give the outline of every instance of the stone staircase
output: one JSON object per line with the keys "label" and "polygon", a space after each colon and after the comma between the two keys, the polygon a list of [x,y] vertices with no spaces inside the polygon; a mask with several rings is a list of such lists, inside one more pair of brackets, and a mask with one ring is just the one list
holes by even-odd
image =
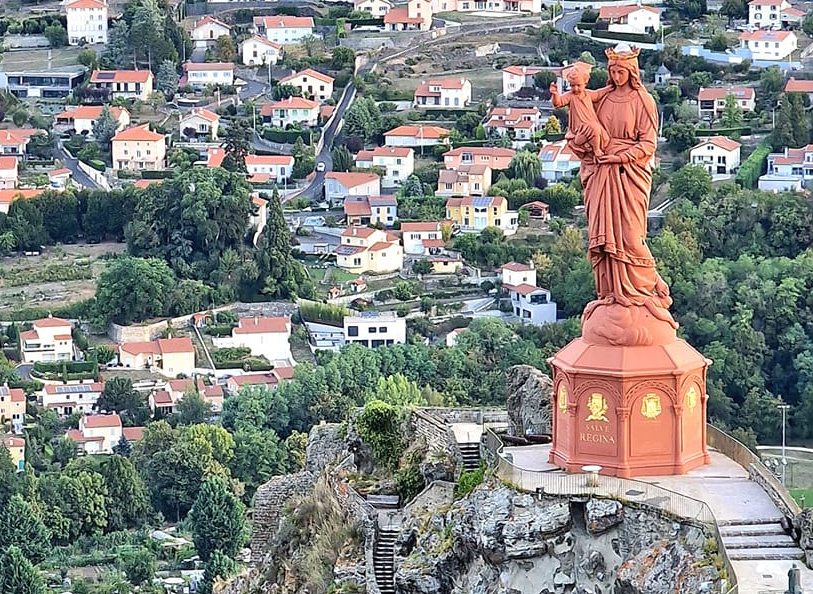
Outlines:
{"label": "stone staircase", "polygon": [[467,471],[475,470],[479,468],[481,460],[480,455],[480,442],[472,443],[458,443],[458,447],[459,447],[463,457],[464,469]]}
{"label": "stone staircase", "polygon": [[394,571],[394,546],[398,532],[398,528],[380,528],[378,534],[375,545],[373,555],[373,563],[376,582],[381,594],[395,594]]}
{"label": "stone staircase", "polygon": [[804,558],[804,554],[792,537],[787,534],[780,523],[768,520],[763,522],[751,523],[734,523],[718,526],[728,557],[733,561],[790,560],[800,560]]}

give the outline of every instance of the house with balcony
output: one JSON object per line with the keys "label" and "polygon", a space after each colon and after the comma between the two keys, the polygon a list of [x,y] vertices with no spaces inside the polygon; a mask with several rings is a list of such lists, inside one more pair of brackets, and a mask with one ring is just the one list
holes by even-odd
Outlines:
{"label": "house with balcony", "polygon": [[748,4],[748,23],[758,29],[764,29],[786,27],[796,23],[803,19],[806,13],[794,7],[786,0],[751,0]]}
{"label": "house with balcony", "polygon": [[379,312],[369,311],[351,316],[345,316],[343,322],[345,344],[360,344],[369,348],[375,348],[381,346],[390,346],[394,344],[406,344],[406,319],[393,312]]}
{"label": "house with balcony", "polygon": [[395,5],[389,0],[353,0],[354,10],[368,13],[372,17],[376,17],[380,18],[385,16]]}
{"label": "house with balcony", "polygon": [[0,156],[0,190],[12,190],[16,187],[18,180],[18,159],[14,156]]}
{"label": "house with balcony", "polygon": [[444,249],[445,243],[443,239],[442,224],[439,222],[428,221],[426,222],[402,222],[400,228],[405,254],[412,256],[438,256],[444,253]]}
{"label": "house with balcony", "polygon": [[182,86],[189,85],[198,90],[217,85],[228,86],[234,85],[234,64],[231,62],[207,62],[203,63],[193,62],[187,62],[183,64],[185,75],[179,84]]}
{"label": "house with balcony", "polygon": [[501,229],[505,235],[515,234],[518,226],[518,215],[516,211],[508,211],[508,200],[500,196],[469,196],[451,198],[446,201],[446,217],[459,227],[462,232],[471,232],[478,233],[487,227],[495,227]]}
{"label": "house with balcony", "polygon": [[431,147],[441,144],[449,144],[448,137],[450,130],[437,126],[421,125],[416,126],[408,125],[403,125],[384,133],[385,143],[386,146]]}
{"label": "house with balcony", "polygon": [[377,147],[371,150],[363,150],[358,153],[355,160],[356,168],[367,169],[374,167],[382,168],[386,173],[382,181],[382,187],[393,187],[401,184],[414,172],[414,149],[407,147],[383,147]]}
{"label": "house with balcony", "polygon": [[439,196],[484,196],[487,192],[491,185],[491,169],[486,165],[462,165],[455,169],[445,169],[439,171],[438,185],[435,194]]}
{"label": "house with balcony", "polygon": [[144,124],[123,130],[111,138],[113,171],[124,170],[136,171],[147,170],[165,170],[166,142],[164,135],[149,130],[149,124]]}
{"label": "house with balcony", "polygon": [[232,329],[232,346],[249,348],[253,356],[264,356],[269,362],[289,362],[293,360],[290,348],[291,322],[288,316],[270,317],[254,316],[239,319],[238,326]]}
{"label": "house with balcony", "polygon": [[75,413],[92,414],[95,406],[104,389],[104,383],[100,382],[72,384],[46,384],[42,397],[42,403],[44,408],[55,411],[62,418],[67,417]]}
{"label": "house with balcony", "polygon": [[191,29],[190,36],[196,48],[211,48],[215,46],[217,39],[223,36],[230,36],[232,29],[229,25],[210,15],[206,15],[195,24]]}
{"label": "house with balcony", "polygon": [[289,155],[257,155],[254,154],[245,156],[246,168],[249,176],[249,181],[253,183],[267,183],[280,182],[291,178],[295,160],[293,156]]}
{"label": "house with balcony", "polygon": [[348,226],[361,226],[382,224],[390,228],[397,220],[397,198],[393,195],[377,195],[375,196],[347,196],[344,200],[344,212]]}
{"label": "house with balcony", "polygon": [[20,346],[22,361],[26,363],[41,362],[68,361],[73,359],[72,324],[67,320],[50,316],[46,318],[35,320],[32,324],[32,330],[20,332]]}
{"label": "house with balcony", "polygon": [[306,37],[314,35],[314,21],[312,17],[303,17],[279,15],[277,16],[255,16],[253,20],[255,31],[258,35],[264,35],[268,40],[284,46],[285,45],[300,43]]}
{"label": "house with balcony", "polygon": [[190,338],[185,337],[181,338],[169,338],[143,342],[129,342],[119,345],[119,361],[122,366],[134,369],[153,369],[165,376],[174,377],[181,373],[186,374],[192,373],[195,368],[195,348]]}
{"label": "house with balcony", "polygon": [[443,154],[443,163],[445,168],[455,170],[462,166],[481,165],[487,165],[492,171],[507,170],[516,153],[515,149],[496,147],[460,147],[449,151]]}
{"label": "house with balcony", "polygon": [[728,87],[714,87],[700,88],[698,94],[698,114],[701,119],[720,119],[724,110],[726,97],[730,94],[736,98],[738,106],[745,112],[750,112],[754,110],[756,105],[755,100],[755,89],[751,87],[726,86]]}
{"label": "house with balcony", "polygon": [[422,81],[415,90],[413,103],[414,107],[452,109],[463,109],[471,103],[471,82],[467,79],[461,78],[451,78]]}
{"label": "house with balcony", "polygon": [[54,66],[50,68],[25,68],[15,69],[9,68],[1,70],[4,75],[4,87],[15,96],[19,98],[36,98],[63,99],[72,94],[74,90],[84,83],[87,73],[87,68],[82,65],[73,65],[71,66]]}
{"label": "house with balcony", "polygon": [[551,67],[510,65],[502,68],[502,93],[505,98],[509,98],[524,88],[531,88],[535,87],[535,75],[543,71],[549,71],[555,73],[557,78],[556,81],[560,88],[565,88],[565,82],[562,78],[562,67]]}
{"label": "house with balcony", "polygon": [[21,433],[25,423],[26,405],[27,400],[23,389],[19,388],[10,388],[7,384],[0,387],[0,423],[4,424],[9,423],[14,433]]}
{"label": "house with balcony", "polygon": [[753,60],[779,62],[788,60],[798,47],[798,38],[792,30],[758,30],[749,32],[743,32],[739,34],[740,48],[749,49]]}
{"label": "house with balcony", "polygon": [[811,187],[813,179],[813,143],[800,148],[787,148],[781,152],[768,154],[766,174],[759,178],[758,186],[760,190],[779,192],[784,191],[799,191],[803,188]]}
{"label": "house with balcony", "polygon": [[433,12],[433,4],[431,0],[409,0],[405,6],[394,7],[388,10],[384,16],[384,29],[389,32],[412,31],[427,31],[431,28]]}
{"label": "house with balcony", "polygon": [[12,462],[17,473],[25,471],[25,453],[26,443],[24,438],[10,435],[0,436],[0,445],[4,446],[8,451],[11,457]]}
{"label": "house with balcony", "polygon": [[108,4],[99,0],[76,0],[68,2],[65,6],[68,44],[74,46],[88,44],[108,44]]}
{"label": "house with balcony", "polygon": [[540,111],[536,108],[494,107],[489,113],[484,126],[487,132],[491,132],[503,136],[507,134],[517,141],[529,141],[536,132],[542,128],[544,124]]}
{"label": "house with balcony", "polygon": [[575,171],[580,168],[580,160],[573,154],[565,141],[561,140],[553,143],[548,143],[544,141],[539,151],[539,157],[542,165],[541,172],[541,176],[549,182],[555,182],[565,178],[573,177]]}
{"label": "house with balcony", "polygon": [[514,314],[521,322],[539,325],[556,322],[557,316],[557,308],[556,303],[552,301],[550,291],[536,285],[536,271],[532,263],[526,264],[510,262],[501,267],[502,290],[509,300]]}
{"label": "house with balcony", "polygon": [[297,124],[312,127],[318,125],[319,121],[319,102],[299,97],[290,97],[273,103],[263,105],[260,112],[263,122],[277,127],[284,128],[290,125]]}
{"label": "house with balcony", "polygon": [[139,441],[143,436],[143,427],[133,427],[123,428],[119,414],[98,414],[96,415],[86,415],[79,419],[79,428],[70,430],[65,435],[77,443],[78,450],[83,454],[113,454],[113,449],[119,442],[123,436],[129,441]]}
{"label": "house with balcony", "polygon": [[310,68],[303,70],[303,71],[292,74],[279,80],[279,85],[290,85],[300,90],[302,96],[315,99],[321,102],[326,101],[332,97],[334,88],[334,78]]}
{"label": "house with balcony", "polygon": [[607,23],[607,28],[609,32],[629,33],[642,35],[653,33],[661,29],[660,15],[662,10],[654,7],[640,4],[631,4],[618,6],[601,6],[599,12],[599,20]]}
{"label": "house with balcony", "polygon": [[[55,122],[57,129],[73,130],[78,134],[85,134],[92,137],[93,124],[98,120],[102,113],[104,106],[97,106],[81,105],[60,113],[55,116]],[[131,119],[130,111],[123,107],[110,106],[109,109],[111,114],[118,122],[117,132],[122,131],[130,125]]]}
{"label": "house with balcony", "polygon": [[110,99],[137,99],[146,103],[153,91],[154,78],[150,70],[95,70],[90,77],[90,84],[97,89],[108,90]]}
{"label": "house with balcony", "polygon": [[381,178],[377,173],[367,172],[340,172],[330,171],[325,176],[325,198],[330,203],[342,201],[349,196],[360,196],[364,197],[374,195],[380,195],[381,191]]}
{"label": "house with balcony", "polygon": [[180,119],[179,126],[181,137],[191,141],[203,142],[204,141],[217,141],[218,137],[219,121],[220,117],[215,113],[205,108],[194,108]]}
{"label": "house with balcony", "polygon": [[243,64],[249,66],[258,66],[275,65],[283,58],[283,46],[258,35],[255,35],[241,42],[239,49]]}
{"label": "house with balcony", "polygon": [[352,226],[343,231],[340,238],[340,243],[335,250],[337,266],[354,274],[373,273],[385,273],[399,271],[403,265],[403,251],[398,236],[390,232],[372,228]]}
{"label": "house with balcony", "polygon": [[692,165],[702,166],[712,176],[734,174],[740,165],[740,152],[741,144],[724,136],[706,137],[690,150],[690,161]]}

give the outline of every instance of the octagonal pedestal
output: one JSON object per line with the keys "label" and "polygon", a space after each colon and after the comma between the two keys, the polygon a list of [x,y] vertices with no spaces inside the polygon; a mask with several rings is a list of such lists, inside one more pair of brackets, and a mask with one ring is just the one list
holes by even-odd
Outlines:
{"label": "octagonal pedestal", "polygon": [[642,346],[619,346],[591,344],[578,337],[550,359],[554,384],[553,439],[549,462],[571,472],[579,472],[584,465],[600,465],[601,473],[627,478],[637,476],[682,474],[709,462],[706,444],[706,370],[710,362],[686,342],[677,338],[665,344]]}

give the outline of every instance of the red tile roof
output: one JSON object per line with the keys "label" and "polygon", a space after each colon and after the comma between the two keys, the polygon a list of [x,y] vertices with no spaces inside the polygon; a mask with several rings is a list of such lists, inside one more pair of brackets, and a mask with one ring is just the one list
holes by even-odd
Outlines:
{"label": "red tile roof", "polygon": [[534,66],[530,66],[510,65],[503,68],[502,71],[511,74],[519,76],[525,75],[529,76],[533,76],[543,70],[543,67]]}
{"label": "red tile roof", "polygon": [[71,323],[67,320],[61,318],[53,317],[50,317],[36,320],[32,323],[35,328],[42,328],[71,327]]}
{"label": "red tile roof", "polygon": [[142,124],[124,130],[116,134],[112,139],[112,141],[142,141],[146,142],[163,141],[165,136],[149,130],[149,124]]}
{"label": "red tile roof", "polygon": [[158,343],[161,354],[174,353],[187,353],[189,352],[194,353],[194,346],[191,339],[187,337],[180,338],[158,339]]}
{"label": "red tile roof", "polygon": [[409,17],[408,7],[391,8],[384,16],[384,24],[421,24],[423,20],[417,17]]}
{"label": "red tile roof", "polygon": [[118,414],[99,414],[97,415],[91,415],[82,417],[81,421],[84,428],[106,428],[121,427],[121,420]]}
{"label": "red tile roof", "polygon": [[0,437],[0,441],[8,448],[13,447],[25,447],[26,444],[23,438],[7,435]]}
{"label": "red tile roof", "polygon": [[150,70],[94,70],[89,81],[95,83],[145,83],[152,78],[152,74]]}
{"label": "red tile roof", "polygon": [[190,113],[181,120],[182,121],[191,117],[196,116],[200,117],[210,122],[214,122],[220,119],[219,115],[211,111],[204,108],[193,108]]}
{"label": "red tile roof", "polygon": [[[26,398],[24,390],[20,388],[10,388],[7,386],[0,386],[0,390],[4,392],[8,390],[8,394],[11,402],[25,402]],[[0,394],[0,398],[5,398],[5,394]]]}
{"label": "red tile roof", "polygon": [[365,161],[372,160],[373,157],[389,157],[406,158],[415,153],[413,149],[408,147],[394,147],[385,146],[381,147],[376,147],[371,150],[364,150],[359,152],[356,158],[357,161]]}
{"label": "red tile roof", "polygon": [[311,68],[308,68],[302,71],[294,73],[279,80],[279,84],[284,84],[298,77],[303,76],[315,78],[324,82],[332,84],[335,79],[328,75],[315,70]]}
{"label": "red tile roof", "polygon": [[223,148],[218,147],[207,149],[207,167],[220,167],[225,156],[225,151]]}
{"label": "red tile roof", "polygon": [[77,0],[67,4],[65,8],[76,9],[94,9],[99,8],[99,9],[108,7],[106,3],[95,0]]}
{"label": "red tile roof", "polygon": [[341,234],[342,237],[354,237],[367,238],[371,236],[378,231],[375,229],[367,227],[351,226],[344,230]]}
{"label": "red tile roof", "polygon": [[254,21],[257,25],[258,20],[263,23],[266,29],[306,28],[314,28],[314,22],[312,17],[280,16],[267,16],[265,17],[255,17]]}
{"label": "red tile roof", "polygon": [[632,4],[634,5],[612,6],[600,6],[599,19],[604,20],[626,17],[630,14],[639,10],[643,10],[660,15],[661,10],[649,6]]}
{"label": "red tile roof", "polygon": [[153,402],[155,406],[170,406],[174,404],[171,394],[165,390],[157,390],[152,396]]}
{"label": "red tile roof", "polygon": [[516,151],[508,148],[494,147],[460,147],[443,153],[444,157],[449,156],[456,157],[461,156],[465,153],[474,156],[481,156],[486,155],[494,158],[498,157],[511,158],[515,157]]}
{"label": "red tile roof", "polygon": [[258,35],[254,35],[249,39],[245,41],[254,41],[274,48],[278,50],[284,47],[280,44],[276,43]]}
{"label": "red tile roof", "polygon": [[417,87],[414,94],[416,97],[427,96],[435,97],[439,96],[439,92],[430,90],[431,87],[440,87],[441,89],[454,90],[460,90],[464,88],[466,82],[469,82],[464,78],[450,78],[446,79],[429,80],[428,82],[422,81]]}
{"label": "red tile roof", "polygon": [[[72,386],[80,385],[83,387],[87,388],[87,392],[101,392],[104,388],[104,384],[100,382],[94,382],[87,384],[72,384]],[[54,395],[60,393],[57,389],[60,385],[58,384],[47,384],[44,389],[47,394]]]}
{"label": "red tile roof", "polygon": [[279,380],[275,376],[265,373],[263,374],[258,374],[235,376],[229,378],[228,382],[232,382],[239,387],[245,385],[258,385],[265,384],[270,385],[277,384]]}
{"label": "red tile roof", "polygon": [[268,317],[257,316],[253,317],[240,318],[238,327],[233,329],[233,334],[249,334],[272,333],[289,333],[290,329],[290,318],[286,317]]}
{"label": "red tile roof", "polygon": [[698,93],[698,100],[704,101],[725,99],[728,94],[733,94],[740,100],[746,99],[751,99],[755,97],[755,90],[751,87],[715,87],[701,88]]}
{"label": "red tile roof", "polygon": [[367,248],[371,251],[379,251],[384,250],[390,248],[393,244],[389,242],[378,242]]}
{"label": "red tile roof", "polygon": [[[80,106],[63,112],[55,116],[57,120],[70,120],[83,119],[94,120],[99,118],[103,110],[104,106]],[[124,112],[130,113],[125,108],[113,106],[109,108],[112,115],[118,120]]]}
{"label": "red tile roof", "polygon": [[293,166],[295,160],[293,156],[287,155],[260,155],[253,154],[249,155],[246,155],[245,159],[246,165],[284,165]]}
{"label": "red tile roof", "polygon": [[261,111],[261,115],[268,116],[273,115],[273,110],[290,109],[304,109],[311,110],[318,109],[319,103],[316,101],[309,100],[301,97],[290,97],[286,99],[272,103],[263,105]]}
{"label": "red tile roof", "polygon": [[17,169],[18,164],[17,162],[17,158],[13,156],[0,156],[0,170],[8,170]]}
{"label": "red tile roof", "polygon": [[271,372],[273,374],[279,379],[292,379],[294,375],[294,367],[290,366],[279,366],[273,368]]}
{"label": "red tile roof", "polygon": [[370,216],[372,213],[371,207],[367,199],[362,197],[356,197],[348,196],[344,201],[343,207],[345,215],[353,217],[354,216]]}
{"label": "red tile roof", "polygon": [[502,286],[510,291],[514,291],[523,295],[528,295],[533,293],[542,289],[533,285],[527,284],[523,284],[516,286],[505,284]]}
{"label": "red tile roof", "polygon": [[738,142],[723,136],[713,136],[705,139],[698,143],[692,150],[708,144],[712,144],[727,151],[731,151],[740,148],[741,144]]}
{"label": "red tile roof", "polygon": [[231,26],[225,23],[210,15],[205,15],[193,28],[193,30],[205,25],[209,23],[216,24],[225,28],[231,30]]}
{"label": "red tile roof", "polygon": [[234,63],[228,62],[214,62],[210,63],[196,62],[187,62],[183,64],[184,70],[188,72],[190,71],[194,72],[207,71],[215,71],[234,70]]}
{"label": "red tile roof", "polygon": [[771,31],[756,30],[758,31],[746,32],[741,32],[738,39],[750,41],[752,40],[757,41],[767,41],[771,42],[776,41],[783,41],[794,33],[791,31]]}
{"label": "red tile roof", "polygon": [[514,272],[524,272],[534,270],[530,265],[521,263],[513,262],[509,262],[505,264],[500,268]]}
{"label": "red tile roof", "polygon": [[798,80],[791,76],[786,83],[784,90],[786,92],[790,92],[813,93],[813,80]]}
{"label": "red tile roof", "polygon": [[122,433],[125,438],[126,439],[131,442],[135,441],[139,441],[143,438],[145,427],[122,427]]}
{"label": "red tile roof", "polygon": [[437,222],[405,222],[401,224],[400,229],[402,233],[413,232],[441,232],[441,225]]}
{"label": "red tile roof", "polygon": [[134,187],[141,189],[145,189],[150,186],[154,184],[161,184],[165,180],[159,179],[140,179],[133,183]]}
{"label": "red tile roof", "polygon": [[403,125],[384,133],[384,137],[391,136],[400,136],[423,139],[439,139],[448,136],[450,130],[441,127],[428,125],[426,126],[417,126]]}
{"label": "red tile roof", "polygon": [[377,173],[354,172],[328,172],[325,177],[328,179],[332,179],[337,181],[343,186],[348,189],[354,188],[363,185],[380,180],[380,178]]}

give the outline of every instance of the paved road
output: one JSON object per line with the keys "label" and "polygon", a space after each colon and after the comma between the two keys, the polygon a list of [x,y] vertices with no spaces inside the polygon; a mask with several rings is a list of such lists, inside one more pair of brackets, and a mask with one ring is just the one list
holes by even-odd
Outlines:
{"label": "paved road", "polygon": [[27,380],[31,379],[30,374],[33,368],[33,364],[29,363],[23,363],[16,366],[16,370],[22,379]]}
{"label": "paved road", "polygon": [[575,26],[579,21],[582,14],[581,10],[574,11],[565,13],[554,25],[555,29],[570,35],[576,35],[575,30]]}
{"label": "paved road", "polygon": [[100,187],[85,173],[78,167],[78,161],[70,156],[68,152],[63,147],[61,142],[58,138],[55,140],[54,153],[54,157],[63,161],[65,167],[71,171],[74,182],[90,189],[95,189]]}

